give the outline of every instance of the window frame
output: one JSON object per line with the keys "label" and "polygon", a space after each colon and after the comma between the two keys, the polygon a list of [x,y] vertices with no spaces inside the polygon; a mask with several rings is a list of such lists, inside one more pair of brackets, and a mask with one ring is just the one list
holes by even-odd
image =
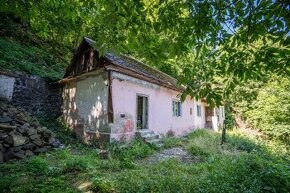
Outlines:
{"label": "window frame", "polygon": [[172,107],[173,117],[181,117],[182,115],[182,104],[180,100],[173,99],[172,102]]}
{"label": "window frame", "polygon": [[201,117],[202,111],[201,104],[197,104],[196,106],[197,112],[197,117]]}

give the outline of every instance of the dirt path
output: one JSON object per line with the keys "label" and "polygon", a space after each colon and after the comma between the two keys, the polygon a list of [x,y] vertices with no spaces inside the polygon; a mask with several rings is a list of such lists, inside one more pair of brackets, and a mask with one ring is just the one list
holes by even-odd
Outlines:
{"label": "dirt path", "polygon": [[151,156],[141,161],[144,163],[156,163],[164,161],[170,159],[176,159],[185,163],[195,163],[200,161],[199,159],[195,157],[190,155],[186,150],[181,147],[176,147],[168,149],[161,150],[163,151],[158,152]]}

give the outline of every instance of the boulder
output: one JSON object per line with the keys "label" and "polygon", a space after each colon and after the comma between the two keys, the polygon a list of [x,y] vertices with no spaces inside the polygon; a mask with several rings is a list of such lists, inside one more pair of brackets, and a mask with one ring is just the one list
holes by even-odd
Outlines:
{"label": "boulder", "polygon": [[3,163],[4,161],[3,153],[4,152],[0,151],[0,163]]}
{"label": "boulder", "polygon": [[14,134],[12,135],[11,136],[13,140],[13,146],[19,146],[23,145],[28,142],[28,138],[26,137],[24,137],[21,135]]}
{"label": "boulder", "polygon": [[9,151],[5,153],[3,157],[4,159],[4,161],[8,161],[11,160],[16,159],[14,152],[10,151]]}
{"label": "boulder", "polygon": [[20,127],[18,127],[17,126],[16,131],[22,134],[26,133],[26,131]]}
{"label": "boulder", "polygon": [[10,135],[6,137],[3,144],[6,144],[13,145],[13,140],[12,135],[11,137]]}
{"label": "boulder", "polygon": [[35,154],[30,150],[26,150],[25,152],[25,156],[28,157],[33,156]]}
{"label": "boulder", "polygon": [[24,130],[27,130],[30,126],[30,124],[28,123],[24,123],[20,128]]}
{"label": "boulder", "polygon": [[16,152],[20,151],[22,148],[22,146],[16,146],[18,147],[14,147],[10,148],[11,151]]}
{"label": "boulder", "polygon": [[33,143],[38,146],[42,146],[43,145],[43,141],[39,138],[35,138],[37,139],[32,140],[32,144]]}
{"label": "boulder", "polygon": [[37,127],[37,129],[36,129],[39,134],[42,134],[45,129],[45,127]]}
{"label": "boulder", "polygon": [[65,147],[61,143],[54,138],[53,132],[46,128],[40,125],[36,118],[32,117],[26,112],[22,109],[13,107],[12,105],[0,99],[0,163],[8,161],[22,159],[32,156],[36,154],[43,153],[49,151],[52,147],[57,148]]}
{"label": "boulder", "polygon": [[26,131],[26,132],[29,136],[37,134],[37,130],[31,127],[28,128],[24,130]]}
{"label": "boulder", "polygon": [[52,137],[53,134],[52,131],[49,130],[45,128],[43,132],[43,136],[44,138],[48,138]]}
{"label": "boulder", "polygon": [[43,146],[45,147],[38,148],[33,151],[36,153],[44,153],[50,150],[51,147],[49,146]]}
{"label": "boulder", "polygon": [[25,151],[21,150],[19,151],[14,153],[15,158],[22,159],[23,159],[27,156],[25,156]]}
{"label": "boulder", "polygon": [[30,142],[28,143],[23,145],[22,148],[22,149],[31,150],[36,147],[36,144]]}
{"label": "boulder", "polygon": [[0,133],[0,140],[3,140],[7,137],[9,136],[5,133]]}
{"label": "boulder", "polygon": [[0,116],[0,123],[9,123],[13,120],[9,117],[7,116]]}
{"label": "boulder", "polygon": [[40,135],[36,134],[32,134],[34,135],[30,135],[29,137],[32,141],[33,140],[40,138]]}

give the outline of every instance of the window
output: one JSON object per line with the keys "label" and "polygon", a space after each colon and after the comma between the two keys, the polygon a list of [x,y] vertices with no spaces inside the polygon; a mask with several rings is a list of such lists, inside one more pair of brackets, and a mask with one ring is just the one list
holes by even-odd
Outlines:
{"label": "window", "polygon": [[197,105],[197,116],[201,116],[201,105]]}
{"label": "window", "polygon": [[172,104],[173,112],[173,116],[179,117],[180,115],[181,117],[181,103],[182,102],[173,100]]}
{"label": "window", "polygon": [[224,107],[221,107],[221,117],[224,117]]}

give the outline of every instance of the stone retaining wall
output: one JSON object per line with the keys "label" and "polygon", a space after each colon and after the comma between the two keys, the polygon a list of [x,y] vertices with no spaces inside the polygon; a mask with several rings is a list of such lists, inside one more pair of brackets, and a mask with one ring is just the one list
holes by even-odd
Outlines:
{"label": "stone retaining wall", "polygon": [[59,85],[56,83],[51,83],[41,77],[19,73],[13,73],[0,72],[0,97],[8,99],[14,106],[23,108],[30,113],[34,115],[39,114],[48,114],[55,117],[61,115],[61,97]]}

